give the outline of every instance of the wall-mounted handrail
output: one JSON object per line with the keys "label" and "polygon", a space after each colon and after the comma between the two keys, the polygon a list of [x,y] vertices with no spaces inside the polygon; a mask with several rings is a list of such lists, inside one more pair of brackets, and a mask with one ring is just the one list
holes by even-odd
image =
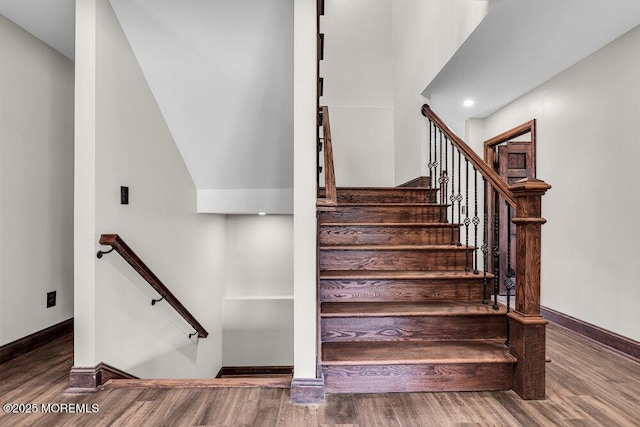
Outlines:
{"label": "wall-mounted handrail", "polygon": [[[124,241],[118,234],[102,234],[99,240],[100,245],[111,246],[111,250],[105,252],[99,251],[97,255],[99,259],[105,254],[114,250],[143,278],[148,282],[150,286],[160,294],[160,300],[165,299],[184,319],[187,322],[194,328],[199,338],[206,338],[209,334],[204,328],[184,306],[169,290]],[[159,300],[153,300],[158,302]]]}
{"label": "wall-mounted handrail", "polygon": [[507,203],[514,207],[517,205],[512,193],[509,189],[507,183],[479,156],[459,137],[454,133],[430,107],[426,104],[422,106],[422,114],[433,122],[447,137],[481,174],[493,188],[497,190]]}
{"label": "wall-mounted handrail", "polygon": [[327,106],[321,106],[319,112],[321,120],[320,122],[323,130],[323,144],[319,144],[318,150],[323,146],[324,156],[324,163],[325,193],[324,198],[318,198],[317,203],[317,207],[335,207],[337,204],[337,195],[333,157],[329,112]]}

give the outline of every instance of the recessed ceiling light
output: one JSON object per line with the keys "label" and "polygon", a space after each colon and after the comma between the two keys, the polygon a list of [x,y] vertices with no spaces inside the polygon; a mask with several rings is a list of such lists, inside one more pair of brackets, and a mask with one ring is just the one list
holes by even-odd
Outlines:
{"label": "recessed ceiling light", "polygon": [[263,216],[267,215],[266,214],[265,212],[259,212],[258,215]]}
{"label": "recessed ceiling light", "polygon": [[470,99],[468,99],[464,101],[463,104],[464,107],[470,107],[474,105],[474,100]]}

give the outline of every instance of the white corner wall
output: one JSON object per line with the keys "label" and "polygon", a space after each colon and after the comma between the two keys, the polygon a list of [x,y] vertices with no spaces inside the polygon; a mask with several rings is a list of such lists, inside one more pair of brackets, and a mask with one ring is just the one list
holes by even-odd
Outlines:
{"label": "white corner wall", "polygon": [[[142,378],[198,378],[215,376],[222,363],[221,303],[225,276],[225,216],[196,214],[196,190],[187,169],[108,0],[79,0],[76,57],[78,79],[76,149],[76,294],[76,366],[90,366],[103,361]],[[95,256],[99,234],[118,233],[209,332],[209,337],[198,341],[187,339],[192,328],[163,301],[151,307],[150,300],[158,295],[115,253],[98,260]],[[129,205],[120,205],[120,186],[129,186]]]}
{"label": "white corner wall", "polygon": [[317,315],[317,298],[316,279],[317,275],[316,232],[316,151],[317,124],[316,95],[317,81],[316,48],[317,44],[316,7],[316,0],[294,0],[294,215],[293,219],[294,279],[294,379],[309,379],[316,378],[317,370]]}
{"label": "white corner wall", "polygon": [[222,360],[223,366],[293,365],[293,217],[289,215],[231,215],[227,217],[226,272],[226,290],[223,302],[223,323]]}
{"label": "white corner wall", "polygon": [[420,94],[447,62],[468,36],[488,13],[490,6],[489,2],[473,0],[413,0],[409,1],[394,1],[392,14],[393,28],[393,64],[394,148],[395,170],[394,179],[396,185],[428,173],[427,163],[425,155],[428,133],[424,118],[420,111],[421,106],[429,100]]}
{"label": "white corner wall", "polygon": [[543,216],[549,221],[542,227],[542,305],[636,340],[640,340],[640,288],[637,284],[640,276],[640,229],[637,218],[640,196],[638,160],[640,156],[640,131],[636,123],[640,115],[640,26],[636,28],[482,121],[476,120],[467,129],[472,131],[476,151],[483,141],[528,120],[537,119],[537,175],[554,187],[543,197]]}
{"label": "white corner wall", "polygon": [[336,180],[337,186],[393,186],[394,180],[393,143],[393,59],[391,37],[392,31],[391,24],[392,0],[325,0],[325,15],[321,17],[320,29],[325,35],[324,59],[320,64],[320,76],[324,78],[324,95],[320,101],[321,105],[328,105],[330,114]]}
{"label": "white corner wall", "polygon": [[[0,15],[0,127],[0,250],[0,346],[73,317],[73,121],[74,69],[71,61],[4,17]],[[57,291],[57,305],[46,309],[46,293],[50,291]]]}

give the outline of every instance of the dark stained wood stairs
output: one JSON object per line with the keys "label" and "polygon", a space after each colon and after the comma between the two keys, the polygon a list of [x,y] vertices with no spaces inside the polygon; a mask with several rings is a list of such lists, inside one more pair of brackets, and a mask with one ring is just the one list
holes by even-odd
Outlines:
{"label": "dark stained wood stairs", "polygon": [[321,361],[326,393],[501,390],[513,388],[515,359],[505,346],[507,319],[505,306],[497,310],[483,303],[483,275],[468,271],[472,252],[460,244],[460,225],[444,222],[446,206],[437,203],[438,190],[425,187],[399,187],[395,188],[339,188],[337,194],[338,204],[335,210],[319,212],[319,234]]}

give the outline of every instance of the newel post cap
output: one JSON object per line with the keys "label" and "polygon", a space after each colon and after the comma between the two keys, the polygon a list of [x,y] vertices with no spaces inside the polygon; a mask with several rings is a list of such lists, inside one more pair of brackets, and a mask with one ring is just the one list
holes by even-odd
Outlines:
{"label": "newel post cap", "polygon": [[508,188],[513,193],[515,197],[521,196],[534,195],[544,195],[548,189],[553,188],[548,184],[545,181],[534,178],[524,178],[516,182]]}

